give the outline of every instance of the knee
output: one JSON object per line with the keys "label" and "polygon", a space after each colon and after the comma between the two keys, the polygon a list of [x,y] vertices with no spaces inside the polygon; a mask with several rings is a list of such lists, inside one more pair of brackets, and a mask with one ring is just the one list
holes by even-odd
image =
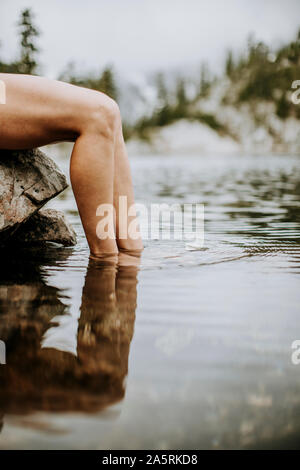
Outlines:
{"label": "knee", "polygon": [[114,139],[118,128],[120,125],[121,119],[119,107],[117,103],[112,99],[108,96],[103,93],[94,91],[92,98],[88,105],[88,109],[87,118],[85,122],[86,129],[90,132],[100,134],[105,137],[109,139]]}

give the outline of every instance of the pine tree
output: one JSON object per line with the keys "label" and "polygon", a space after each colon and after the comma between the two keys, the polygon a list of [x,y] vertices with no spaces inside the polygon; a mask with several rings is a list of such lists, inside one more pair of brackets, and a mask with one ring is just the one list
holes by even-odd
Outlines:
{"label": "pine tree", "polygon": [[210,76],[208,67],[206,63],[202,63],[201,65],[200,74],[200,81],[199,92],[199,96],[203,97],[207,96],[208,93],[211,85],[210,80]]}
{"label": "pine tree", "polygon": [[102,74],[99,81],[99,89],[115,100],[117,100],[118,96],[118,92],[114,76],[114,73],[111,67],[106,67],[102,73]]}
{"label": "pine tree", "polygon": [[31,9],[26,9],[21,12],[21,17],[18,24],[20,33],[21,58],[18,62],[18,69],[19,73],[29,74],[33,74],[36,70],[38,65],[36,59],[36,55],[39,50],[35,43],[35,38],[39,37],[39,32],[33,23],[33,15]]}
{"label": "pine tree", "polygon": [[168,91],[165,83],[165,79],[163,73],[158,73],[156,77],[156,86],[157,90],[158,106],[154,114],[153,119],[155,125],[161,126],[165,125],[169,123],[171,118],[171,111],[169,101]]}
{"label": "pine tree", "polygon": [[231,50],[230,49],[227,53],[225,66],[225,70],[228,77],[232,77],[234,69],[234,65],[233,54]]}
{"label": "pine tree", "polygon": [[180,118],[185,117],[187,109],[188,100],[187,99],[185,87],[185,83],[184,79],[180,78],[178,78],[176,88],[176,102],[175,111],[176,117]]}

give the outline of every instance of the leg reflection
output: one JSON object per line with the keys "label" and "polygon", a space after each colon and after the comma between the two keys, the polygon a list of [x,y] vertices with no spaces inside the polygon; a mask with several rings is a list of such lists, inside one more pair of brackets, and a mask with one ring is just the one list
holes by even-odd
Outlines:
{"label": "leg reflection", "polygon": [[[45,319],[53,317],[50,313],[61,303],[58,295],[44,306],[42,317],[34,315],[34,304],[30,311],[31,319],[30,324],[26,319],[26,311],[20,318],[15,315],[16,308],[20,308],[20,296],[15,302],[11,300],[9,307],[10,322],[6,323],[7,364],[0,369],[1,376],[0,402],[3,412],[21,414],[38,410],[49,411],[80,411],[91,412],[98,411],[121,400],[125,393],[125,380],[128,369],[128,360],[130,345],[134,329],[136,303],[137,267],[129,266],[103,265],[91,260],[87,270],[82,296],[77,338],[77,356],[68,352],[51,347],[41,348],[41,341],[50,325],[45,326]],[[19,330],[23,333],[16,338],[14,332]],[[67,305],[62,307],[67,310]]]}
{"label": "leg reflection", "polygon": [[90,391],[96,394],[98,401],[102,396],[102,406],[106,406],[122,399],[125,392],[124,381],[128,371],[128,360],[130,345],[133,334],[135,317],[136,303],[137,269],[132,267],[101,266],[91,260],[87,273],[82,296],[81,314],[79,322],[77,351],[82,373],[82,379],[88,382]]}

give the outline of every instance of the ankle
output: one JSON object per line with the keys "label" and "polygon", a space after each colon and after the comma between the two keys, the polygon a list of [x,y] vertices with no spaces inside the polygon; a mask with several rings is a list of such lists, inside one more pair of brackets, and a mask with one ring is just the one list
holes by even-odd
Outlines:
{"label": "ankle", "polygon": [[120,252],[132,254],[136,254],[137,255],[142,253],[144,248],[143,243],[141,239],[137,240],[125,239],[127,240],[118,240],[118,249]]}
{"label": "ankle", "polygon": [[111,252],[90,252],[90,256],[89,257],[90,261],[91,261],[103,264],[117,264],[119,252],[118,251],[116,251]]}
{"label": "ankle", "polygon": [[140,258],[142,254],[144,248],[136,249],[131,249],[127,248],[119,247],[119,255],[123,254],[124,255],[132,256],[133,257]]}

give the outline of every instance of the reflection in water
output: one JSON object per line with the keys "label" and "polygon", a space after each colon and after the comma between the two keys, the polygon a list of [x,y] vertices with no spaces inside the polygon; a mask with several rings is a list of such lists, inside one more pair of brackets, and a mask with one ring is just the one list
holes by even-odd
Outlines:
{"label": "reflection in water", "polygon": [[83,293],[82,288],[88,249],[72,193],[71,188],[55,199],[55,208],[67,213],[78,234],[78,245],[73,249],[52,250],[31,255],[13,253],[9,262],[1,258],[0,277],[0,339],[6,338],[8,345],[8,364],[0,367],[3,383],[0,388],[0,417],[5,414],[5,425],[0,437],[0,448],[66,448],[113,449],[204,448],[289,447],[300,448],[300,368],[291,362],[291,343],[300,337],[300,186],[299,157],[232,157],[200,158],[187,156],[176,158],[138,157],[132,162],[137,202],[146,203],[205,204],[205,248],[198,251],[186,251],[184,240],[145,240],[140,277],[137,323],[130,368],[130,383],[119,419],[112,422],[92,414],[54,413],[22,417],[9,415],[39,410],[99,410],[123,397],[129,346],[134,320],[136,280],[134,272],[89,268]]}
{"label": "reflection in water", "polygon": [[[0,338],[5,341],[7,350],[7,365],[0,368],[1,385],[0,394],[0,414],[5,413],[23,414],[37,410],[48,411],[82,411],[89,412],[98,411],[122,399],[125,393],[124,380],[127,374],[129,350],[134,328],[136,301],[137,267],[102,266],[90,262],[86,274],[82,295],[80,314],[77,324],[75,355],[66,351],[70,342],[68,336],[70,331],[61,320],[68,312],[67,297],[58,289],[47,285],[43,277],[43,270],[34,261],[24,260],[23,253],[21,258],[14,257],[11,261],[7,256],[1,263],[0,284]],[[63,250],[61,260],[68,255]]]}

